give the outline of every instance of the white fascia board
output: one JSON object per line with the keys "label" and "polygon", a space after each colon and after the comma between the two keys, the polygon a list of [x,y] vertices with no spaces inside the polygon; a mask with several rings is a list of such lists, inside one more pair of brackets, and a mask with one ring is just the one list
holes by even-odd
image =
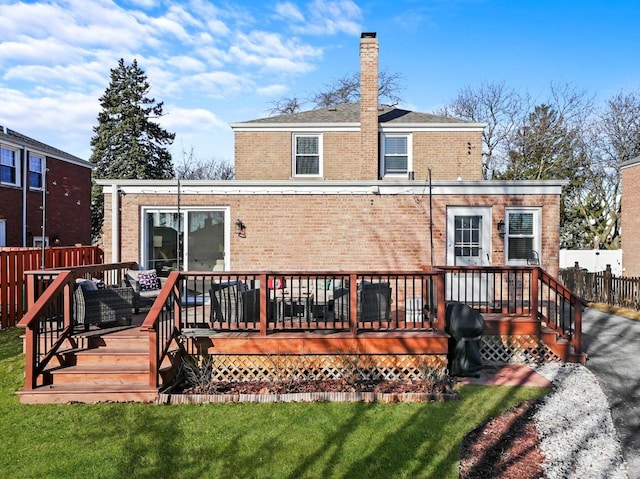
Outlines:
{"label": "white fascia board", "polygon": [[422,123],[406,123],[402,124],[398,123],[384,123],[380,125],[379,130],[384,133],[387,132],[437,132],[444,131],[451,132],[462,131],[466,132],[471,131],[483,131],[486,126],[484,123],[434,123],[430,124]]}
{"label": "white fascia board", "polygon": [[[428,195],[430,191],[434,195],[560,195],[563,187],[569,183],[564,180],[528,181],[443,181],[433,182],[430,189],[428,182],[408,181],[351,181],[293,180],[271,181],[227,180],[185,180],[180,182],[180,194],[190,195],[311,195]],[[113,184],[122,192],[128,194],[177,194],[179,183],[175,180],[96,180],[97,184],[103,186],[104,193],[111,193]]]}
{"label": "white fascia board", "polygon": [[343,123],[261,123],[257,124],[243,123],[234,123],[229,126],[236,132],[272,132],[279,131],[306,132],[349,131],[360,131],[360,123],[345,122]]}

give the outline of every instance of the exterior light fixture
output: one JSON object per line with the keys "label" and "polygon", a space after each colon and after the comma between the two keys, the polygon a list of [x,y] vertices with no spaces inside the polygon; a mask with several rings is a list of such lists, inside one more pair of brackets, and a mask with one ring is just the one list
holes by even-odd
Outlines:
{"label": "exterior light fixture", "polygon": [[500,235],[504,235],[505,233],[505,223],[502,219],[498,221],[497,228],[498,232]]}
{"label": "exterior light fixture", "polygon": [[246,226],[243,222],[242,220],[238,219],[235,223],[236,233],[238,236],[243,238],[246,237],[245,230],[246,232]]}

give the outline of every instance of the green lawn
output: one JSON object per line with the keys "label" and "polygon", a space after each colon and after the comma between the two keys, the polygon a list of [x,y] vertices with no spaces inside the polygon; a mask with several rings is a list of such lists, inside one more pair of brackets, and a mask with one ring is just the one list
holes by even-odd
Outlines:
{"label": "green lawn", "polygon": [[546,389],[466,386],[460,390],[460,400],[446,403],[400,404],[340,403],[175,405],[123,404],[21,405],[14,392],[23,385],[23,360],[19,336],[23,330],[11,329],[0,331],[0,443],[0,475],[9,478],[282,478],[457,478],[460,443],[465,434],[490,417],[526,399],[536,398],[545,393]]}

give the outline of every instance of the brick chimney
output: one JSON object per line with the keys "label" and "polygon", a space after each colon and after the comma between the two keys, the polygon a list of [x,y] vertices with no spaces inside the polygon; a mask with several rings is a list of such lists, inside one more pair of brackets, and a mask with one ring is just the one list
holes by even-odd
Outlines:
{"label": "brick chimney", "polygon": [[360,178],[364,180],[378,179],[379,162],[378,115],[378,53],[379,47],[375,32],[361,33],[360,50],[360,115],[361,149]]}

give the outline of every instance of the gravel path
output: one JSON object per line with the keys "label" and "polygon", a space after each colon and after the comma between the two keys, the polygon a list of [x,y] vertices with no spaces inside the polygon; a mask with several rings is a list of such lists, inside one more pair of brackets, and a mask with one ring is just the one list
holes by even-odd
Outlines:
{"label": "gravel path", "polygon": [[553,392],[546,397],[534,417],[540,436],[540,446],[545,457],[543,465],[547,479],[629,479],[626,463],[622,454],[620,442],[614,427],[607,399],[596,378],[584,365],[549,363],[536,368],[537,372],[553,382]]}

